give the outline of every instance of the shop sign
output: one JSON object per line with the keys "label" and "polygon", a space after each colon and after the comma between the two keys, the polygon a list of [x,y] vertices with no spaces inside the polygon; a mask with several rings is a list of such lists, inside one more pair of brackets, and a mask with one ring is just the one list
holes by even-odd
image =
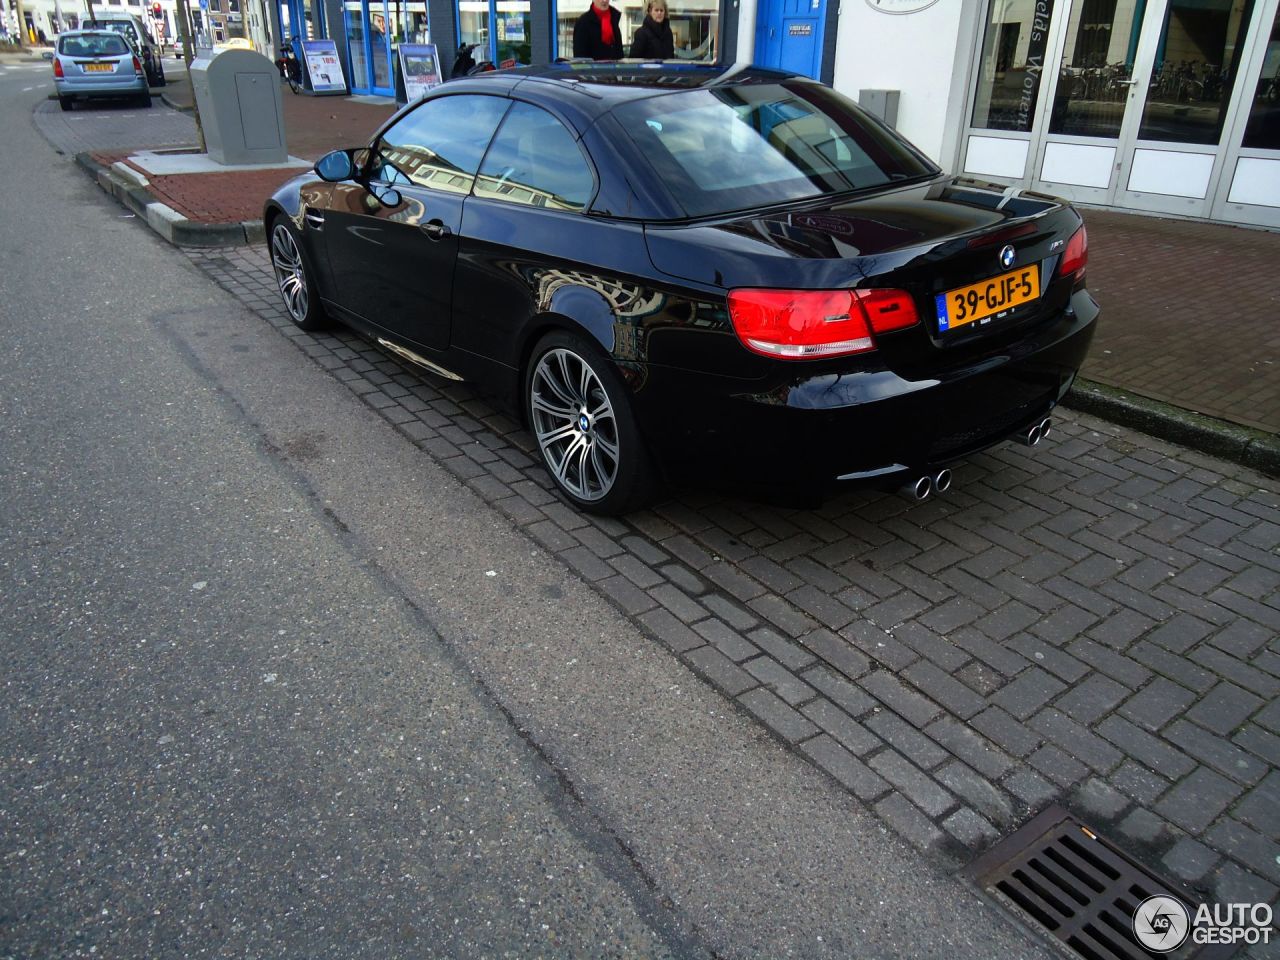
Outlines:
{"label": "shop sign", "polygon": [[401,43],[398,48],[401,64],[401,73],[404,80],[406,101],[412,103],[419,99],[435,86],[441,84],[442,80],[436,45],[432,43],[420,44],[409,44]]}
{"label": "shop sign", "polygon": [[339,91],[345,92],[347,87],[334,40],[303,40],[301,44],[303,56],[311,83],[312,91],[319,93]]}
{"label": "shop sign", "polygon": [[882,13],[900,15],[917,13],[935,4],[939,0],[867,0],[868,6]]}

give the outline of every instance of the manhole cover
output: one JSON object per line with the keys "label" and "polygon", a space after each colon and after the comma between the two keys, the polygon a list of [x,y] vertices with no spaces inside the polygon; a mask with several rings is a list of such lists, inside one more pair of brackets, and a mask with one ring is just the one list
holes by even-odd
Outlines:
{"label": "manhole cover", "polygon": [[[1061,809],[1052,806],[978,859],[965,871],[969,878],[1023,912],[1086,960],[1134,960],[1163,956],[1175,960],[1214,960],[1232,955],[1234,948],[1228,945],[1202,946],[1182,937],[1188,930],[1175,905],[1156,898],[1174,898],[1192,917],[1201,902],[1179,885],[1157,876]],[[1135,916],[1141,904],[1143,911],[1138,922],[1151,949],[1144,948],[1135,933]]]}

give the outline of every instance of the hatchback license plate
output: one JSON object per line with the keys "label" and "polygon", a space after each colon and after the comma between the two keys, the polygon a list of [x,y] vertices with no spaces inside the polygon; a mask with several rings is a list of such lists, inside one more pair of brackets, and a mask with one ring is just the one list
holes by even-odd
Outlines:
{"label": "hatchback license plate", "polygon": [[978,283],[948,291],[935,297],[939,331],[944,332],[976,322],[983,322],[1003,314],[1015,307],[1032,301],[1039,297],[1040,285],[1038,263]]}
{"label": "hatchback license plate", "polygon": [[104,63],[90,63],[85,66],[86,72],[110,72],[114,70],[114,64]]}

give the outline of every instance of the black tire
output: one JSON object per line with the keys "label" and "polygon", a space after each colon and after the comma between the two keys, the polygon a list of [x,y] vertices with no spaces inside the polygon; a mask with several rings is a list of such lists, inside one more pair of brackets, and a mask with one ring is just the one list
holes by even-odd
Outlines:
{"label": "black tire", "polygon": [[142,108],[148,109],[153,107],[153,101],[150,92],[139,95],[138,105]]}
{"label": "black tire", "polygon": [[595,345],[579,335],[561,330],[546,335],[533,350],[524,376],[524,407],[544,465],[564,499],[582,511],[603,515],[621,515],[650,503],[656,491],[652,459],[631,411],[630,394],[613,362]]}
{"label": "black tire", "polygon": [[270,221],[268,236],[268,252],[271,259],[273,271],[286,312],[295,325],[306,331],[318,331],[330,327],[331,323],[322,306],[314,278],[314,272],[297,231],[285,216],[281,215]]}
{"label": "black tire", "polygon": [[74,98],[70,96],[59,96],[58,99],[60,106],[63,111],[72,111],[74,108]]}

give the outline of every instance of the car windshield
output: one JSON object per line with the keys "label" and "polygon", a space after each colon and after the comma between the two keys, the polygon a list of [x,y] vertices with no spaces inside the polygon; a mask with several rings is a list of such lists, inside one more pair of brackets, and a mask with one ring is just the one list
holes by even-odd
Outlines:
{"label": "car windshield", "polygon": [[101,21],[93,24],[94,28],[108,30],[121,35],[131,42],[133,42],[137,40],[132,24],[128,21]]}
{"label": "car windshield", "polygon": [[129,51],[124,39],[111,34],[104,33],[63,37],[58,51],[62,54],[75,57],[86,56],[119,56],[127,54]]}
{"label": "car windshield", "polygon": [[640,150],[687,216],[704,216],[783,202],[867,189],[935,175],[940,171],[928,159],[879,123],[869,119],[838,94],[820,85],[777,83],[693,90],[626,103],[614,111]]}

